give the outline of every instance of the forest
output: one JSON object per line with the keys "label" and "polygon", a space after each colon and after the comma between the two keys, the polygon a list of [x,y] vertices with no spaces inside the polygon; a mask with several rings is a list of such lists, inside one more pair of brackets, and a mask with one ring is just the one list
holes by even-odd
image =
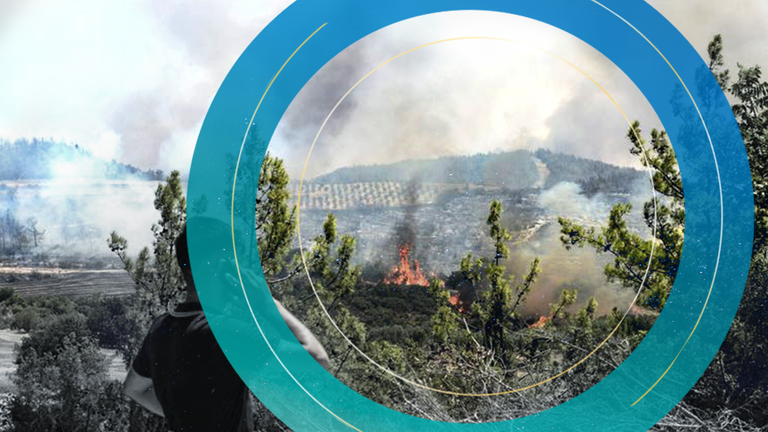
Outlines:
{"label": "forest", "polygon": [[[143,170],[132,165],[118,162],[114,160],[106,161],[94,156],[91,151],[77,145],[71,145],[51,139],[36,139],[21,139],[13,141],[0,141],[0,153],[4,154],[0,162],[0,180],[20,180],[49,179],[60,177],[62,173],[57,171],[64,170],[65,177],[80,177],[116,180],[122,179],[151,180],[162,180],[164,176],[161,170]],[[70,165],[78,166],[77,172],[66,172]],[[27,163],[31,160],[37,163]]]}
{"label": "forest", "polygon": [[[378,182],[396,182],[405,179],[413,179],[426,184],[461,185],[470,184],[480,186],[501,187],[514,190],[538,187],[547,188],[561,182],[570,181],[579,183],[586,195],[590,196],[599,191],[605,193],[631,193],[631,187],[637,179],[642,179],[645,173],[631,168],[615,166],[602,162],[554,152],[544,149],[534,151],[520,150],[505,152],[478,154],[467,156],[447,156],[426,160],[410,160],[388,164],[346,167],[311,179],[311,185]],[[538,163],[546,166],[546,174],[542,173]]]}
{"label": "forest", "polygon": [[[627,203],[616,203],[601,228],[589,227],[564,217],[558,219],[561,247],[567,250],[581,248],[611,259],[604,272],[605,280],[639,295],[635,308],[600,314],[598,300],[573,289],[562,288],[546,313],[534,318],[521,313],[526,302],[536,295],[541,267],[550,265],[543,256],[532,259],[523,274],[513,275],[508,269],[511,236],[500,200],[490,200],[483,212],[489,247],[479,253],[466,253],[449,275],[424,275],[408,255],[409,243],[399,243],[401,260],[393,269],[354,262],[356,237],[338,231],[335,213],[329,211],[321,231],[312,233],[312,250],[306,251],[307,269],[328,316],[313,299],[314,295],[293,242],[296,230],[296,207],[289,202],[289,179],[283,161],[267,154],[257,174],[241,181],[256,191],[256,234],[262,267],[272,294],[315,333],[330,356],[332,373],[349,387],[380,404],[411,415],[447,422],[473,423],[503,420],[530,415],[563,403],[591,388],[624,361],[643,339],[662,310],[674,282],[683,244],[685,215],[682,181],[671,145],[664,130],[643,131],[636,120],[626,132],[627,149],[652,171],[658,199],[637,210]],[[10,287],[0,289],[0,326],[27,332],[15,351],[12,394],[0,403],[0,431],[164,431],[163,421],[124,396],[120,382],[109,378],[103,348],[117,351],[128,368],[152,321],[180,301],[181,272],[176,263],[173,244],[187,217],[203,210],[187,208],[179,172],[174,170],[156,190],[154,204],[161,217],[151,228],[154,244],[135,252],[117,231],[105,243],[136,287],[131,295],[70,298],[51,296],[22,297]],[[768,429],[768,382],[766,318],[768,275],[768,165],[768,84],[762,78],[760,66],[740,67],[734,77],[724,67],[723,42],[719,34],[709,44],[710,70],[734,102],[732,107],[746,144],[755,192],[755,235],[751,267],[744,296],[732,328],[710,367],[686,397],[651,430],[759,431]],[[629,212],[641,212],[648,227],[656,223],[647,208],[655,204],[660,227],[653,239],[634,233],[625,223]],[[257,430],[284,431],[288,428],[257,402],[253,413]],[[403,382],[371,365],[355,347],[388,369],[419,386]],[[599,191],[601,182],[613,183],[612,178],[597,179],[584,193]],[[567,181],[569,160],[561,157],[559,174]],[[496,397],[466,398],[465,393],[504,394]],[[330,323],[330,316],[355,346],[351,346]],[[642,290],[639,274],[648,267],[649,277]],[[555,158],[548,152],[536,152],[538,159]],[[600,343],[608,348],[587,356]]]}

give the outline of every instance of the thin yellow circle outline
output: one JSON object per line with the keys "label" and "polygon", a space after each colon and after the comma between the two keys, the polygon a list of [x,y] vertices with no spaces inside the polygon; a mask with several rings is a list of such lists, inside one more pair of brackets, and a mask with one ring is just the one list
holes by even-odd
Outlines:
{"label": "thin yellow circle outline", "polygon": [[[627,116],[618,104],[608,92],[588,74],[570,62],[555,54],[527,43],[514,40],[495,37],[474,36],[445,39],[427,43],[405,51],[385,61],[369,72],[354,84],[341,98],[327,116],[320,128],[310,148],[302,174],[299,186],[297,206],[299,210],[296,215],[297,223],[297,232],[302,262],[311,287],[324,313],[342,337],[361,355],[384,372],[402,381],[417,387],[436,392],[456,396],[479,397],[496,396],[514,393],[532,388],[553,380],[567,373],[585,361],[601,348],[613,335],[618,329],[639,297],[645,283],[651,263],[650,259],[642,280],[641,285],[627,310],[610,334],[593,350],[583,358],[565,370],[547,379],[525,387],[501,392],[481,394],[455,392],[434,388],[417,383],[401,376],[380,365],[352,343],[329,315],[316,290],[307,266],[300,231],[300,208],[302,187],[307,167],[313,150],[325,125],[341,102],[362,82],[380,68],[401,56],[428,46],[446,42],[461,40],[492,40],[516,43],[535,49],[550,55],[564,62],[580,72],[601,89],[619,110],[635,136],[639,143],[640,138]],[[651,181],[654,207],[653,239],[656,235],[656,195],[651,171],[648,167],[649,177]],[[650,256],[654,256],[655,242],[652,242]],[[643,156],[647,159],[647,155],[644,151]]]}

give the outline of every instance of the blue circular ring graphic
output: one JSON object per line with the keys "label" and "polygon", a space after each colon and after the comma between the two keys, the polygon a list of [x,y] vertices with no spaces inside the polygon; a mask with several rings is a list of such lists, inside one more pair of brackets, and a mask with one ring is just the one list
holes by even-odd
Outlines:
{"label": "blue circular ring graphic", "polygon": [[[356,2],[348,0],[298,0],[271,22],[246,49],[223,82],[205,118],[194,153],[188,188],[188,208],[198,211],[189,215],[188,228],[191,264],[203,307],[220,346],[241,378],[265,405],[295,431],[496,431],[507,430],[610,431],[640,431],[649,429],[690,390],[713,358],[731,324],[742,295],[750,260],[754,218],[751,181],[743,141],[727,100],[703,60],[677,30],[649,5],[639,0],[541,0],[531,1],[471,0],[400,0]],[[270,139],[282,115],[301,88],[328,61],[357,40],[388,25],[425,14],[464,10],[475,10],[510,13],[553,25],[590,44],[617,65],[637,86],[653,106],[673,144],[684,184],[686,213],[685,238],[679,271],[664,310],[642,343],[621,366],[595,386],[574,399],[539,414],[503,422],[470,424],[436,422],[396,412],[355,393],[328,373],[303,350],[284,323],[270,297],[258,257],[254,228],[255,190],[253,186]]]}

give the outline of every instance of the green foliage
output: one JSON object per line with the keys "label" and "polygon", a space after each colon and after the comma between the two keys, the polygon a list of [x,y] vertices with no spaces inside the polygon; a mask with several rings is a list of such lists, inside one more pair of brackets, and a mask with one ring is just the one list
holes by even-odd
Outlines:
{"label": "green foliage", "polygon": [[35,296],[26,299],[24,304],[32,307],[36,307],[44,311],[45,316],[50,314],[57,315],[61,315],[70,314],[76,312],[76,303],[69,299],[63,297],[51,296]]}
{"label": "green foliage", "polygon": [[258,238],[259,255],[265,275],[277,275],[285,266],[285,257],[288,252],[296,226],[296,205],[289,209],[289,200],[290,196],[288,190],[289,177],[284,167],[282,159],[274,158],[268,152],[264,157],[258,182],[256,202],[256,234]]}
{"label": "green foliage", "polygon": [[37,296],[24,299],[20,298],[17,294],[13,294],[10,298],[6,299],[6,304],[11,305],[12,316],[10,320],[10,328],[30,332],[38,329],[51,317],[73,314],[76,314],[76,304],[70,300],[62,297],[48,296]]}
{"label": "green foliage", "polygon": [[509,250],[506,244],[511,240],[511,236],[506,229],[500,225],[502,210],[502,206],[501,202],[497,200],[493,200],[490,205],[490,211],[486,223],[490,226],[489,233],[491,238],[494,242],[495,252],[494,258],[496,267],[498,266],[501,259],[505,259],[509,257]]}
{"label": "green foliage", "polygon": [[321,298],[328,305],[327,309],[331,312],[341,298],[353,293],[361,274],[361,268],[357,265],[353,265],[352,261],[355,250],[355,238],[349,235],[344,235],[340,238],[339,245],[334,256],[330,251],[337,240],[336,218],[333,214],[329,213],[323,226],[323,234],[314,238],[315,244],[312,249],[309,267],[315,287]]}
{"label": "green foliage", "polygon": [[437,305],[437,310],[431,318],[431,322],[435,340],[441,343],[446,343],[459,328],[459,318],[457,312],[449,303],[450,296],[449,292],[445,289],[445,285],[438,279],[434,278],[430,280],[429,292],[436,298]]}
{"label": "green foliage", "polygon": [[[155,318],[168,311],[184,298],[185,282],[177,262],[175,252],[175,241],[186,221],[186,200],[184,196],[179,172],[174,170],[166,180],[166,184],[159,184],[155,193],[154,208],[160,212],[161,219],[151,227],[154,239],[152,252],[146,247],[142,248],[135,259],[128,256],[128,241],[113,230],[108,241],[109,249],[118,256],[137,288],[132,298],[121,304],[113,303],[102,305],[95,305],[94,312],[105,318],[102,322],[92,321],[91,325],[100,341],[120,351],[126,364],[129,365],[138,350],[144,335]],[[106,316],[111,312],[118,314],[106,320]]]}
{"label": "green foliage", "polygon": [[685,398],[688,402],[700,407],[727,407],[739,412],[739,416],[761,426],[768,425],[768,416],[763,408],[768,404],[768,385],[764,378],[768,373],[768,364],[764,361],[768,354],[768,335],[765,331],[768,306],[768,202],[768,84],[763,81],[761,67],[757,65],[749,67],[737,64],[738,72],[735,81],[731,82],[732,77],[728,70],[724,70],[723,41],[721,35],[716,35],[709,44],[710,68],[724,91],[732,96],[735,102],[731,107],[739,125],[746,148],[752,176],[755,207],[755,224],[752,261],[742,300],[731,328],[716,357],[699,382]]}
{"label": "green foliage", "polygon": [[584,194],[590,196],[596,192],[633,193],[633,185],[635,181],[644,177],[644,173],[631,168],[620,168],[600,161],[584,159],[571,155],[553,152],[546,149],[539,149],[534,152],[535,156],[545,164],[550,172],[543,187],[547,189],[561,182],[574,182],[580,185]]}
{"label": "green foliage", "polygon": [[391,371],[401,374],[405,372],[406,368],[403,351],[401,348],[396,345],[386,341],[375,341],[366,345],[368,354],[371,358],[382,366]]}
{"label": "green foliage", "polygon": [[630,231],[624,218],[633,209],[630,203],[617,203],[611,210],[606,225],[598,230],[582,226],[564,217],[558,217],[562,235],[561,240],[566,249],[576,246],[581,248],[587,246],[593,249],[599,254],[608,253],[614,257],[614,264],[606,266],[604,273],[609,281],[615,281],[637,292],[643,286],[639,304],[649,309],[662,310],[676,275],[682,248],[685,213],[681,179],[674,154],[665,132],[652,130],[650,145],[642,138],[639,122],[635,121],[626,135],[632,144],[631,153],[639,157],[643,164],[653,172],[653,183],[655,190],[664,197],[653,199],[645,203],[643,215],[647,226],[655,231],[655,238],[645,239],[638,234]]}
{"label": "green foliage", "polygon": [[453,184],[463,186],[467,183],[503,186],[514,188],[531,188],[539,178],[537,167],[531,152],[524,150],[490,154],[479,154],[468,156],[451,156],[425,160],[411,160],[382,165],[345,167],[312,180],[319,183],[348,183],[393,181],[400,182],[404,179],[419,177],[423,183]]}
{"label": "green foliage", "polygon": [[338,332],[325,314],[326,312],[352,343],[361,348],[365,346],[367,331],[365,325],[339,301],[354,293],[360,278],[361,271],[360,267],[352,263],[355,250],[355,239],[348,235],[342,235],[335,253],[330,252],[337,241],[336,217],[330,212],[323,226],[323,234],[315,237],[310,259],[308,266],[314,287],[325,309],[325,313],[318,303],[310,307],[308,313],[308,324],[315,329],[320,341],[328,352],[338,374],[346,363],[353,349],[349,344]]}
{"label": "green foliage", "polygon": [[408,287],[394,287],[384,284],[374,286],[366,285],[358,286],[354,294],[343,299],[339,303],[346,307],[363,322],[368,330],[367,341],[385,340],[400,345],[410,339],[422,343],[426,343],[432,340],[432,336],[434,332],[431,319],[434,314],[438,304],[447,304],[447,298],[441,303],[423,287],[418,286]]}
{"label": "green foliage", "polygon": [[576,302],[578,293],[577,289],[568,290],[564,288],[561,292],[557,303],[551,306],[553,319],[558,318],[565,318],[565,308],[572,305]]}
{"label": "green foliage", "polygon": [[[272,156],[268,151],[261,159],[258,154],[268,146],[260,137],[258,129],[254,125],[247,136],[242,153],[237,157],[228,154],[228,176],[225,186],[224,195],[228,209],[232,209],[233,200],[243,202],[250,193],[255,193],[255,232],[254,241],[250,246],[250,252],[259,252],[245,255],[254,260],[259,259],[263,270],[269,282],[282,281],[290,278],[302,269],[294,260],[286,260],[296,227],[296,206],[289,206],[290,193],[288,189],[289,177],[281,159]],[[236,212],[233,216],[245,223],[250,223],[251,215]]]}
{"label": "green foliage", "polygon": [[[461,292],[477,292],[481,286],[487,285],[471,308],[473,318],[483,330],[483,342],[488,349],[492,350],[503,364],[508,364],[506,341],[508,321],[515,316],[516,309],[524,304],[540,271],[540,262],[538,258],[531,262],[528,274],[521,283],[513,276],[507,276],[505,267],[501,265],[501,261],[509,257],[508,243],[512,237],[501,223],[503,208],[500,201],[494,199],[489,206],[489,215],[486,220],[489,229],[488,233],[494,243],[494,252],[491,258],[474,258],[472,254],[468,254],[462,259],[459,272],[448,279],[452,284],[463,285]],[[433,319],[435,334],[439,341],[446,341],[452,337],[457,340],[456,335],[452,336],[459,327],[456,313],[450,314],[446,306],[439,307]]]}
{"label": "green foliage", "polygon": [[598,305],[597,301],[594,297],[590,297],[585,308],[579,309],[576,319],[579,326],[584,329],[591,329],[593,322],[596,317],[596,313]]}
{"label": "green foliage", "polygon": [[[731,106],[744,140],[752,174],[755,206],[755,233],[752,262],[742,301],[733,324],[718,354],[701,379],[683,401],[700,408],[731,412],[758,425],[768,424],[768,418],[762,409],[768,401],[768,391],[764,378],[768,373],[765,361],[768,342],[764,329],[768,307],[767,281],[768,267],[768,196],[766,174],[768,170],[768,83],[762,80],[760,66],[746,67],[739,64],[736,79],[724,68],[723,39],[717,34],[708,45],[709,69],[725,92],[730,94],[736,102]],[[615,264],[605,269],[608,277],[638,290],[644,268],[650,262],[647,284],[649,292],[640,299],[646,308],[660,310],[676,276],[683,241],[684,203],[682,185],[674,154],[664,132],[651,131],[650,147],[642,138],[636,121],[637,136],[630,130],[628,136],[633,146],[631,150],[653,173],[654,187],[663,197],[656,202],[657,229],[655,238],[647,241],[627,231],[623,219],[630,209],[627,205],[614,207],[607,225],[598,232],[579,226],[568,220],[560,218],[563,245],[567,248],[574,245],[592,247],[599,253],[609,252],[615,255]],[[621,323],[615,335],[626,338],[633,349],[652,325],[654,315],[626,316],[615,308],[607,318],[590,319],[596,328],[611,328]],[[652,227],[654,201],[645,204],[643,214],[647,224]],[[577,314],[577,320],[583,323],[589,321],[589,306]],[[705,110],[714,95],[702,92]],[[656,250],[650,254],[650,241],[655,242]],[[699,92],[706,87],[699,84]]]}
{"label": "green foliage", "polygon": [[723,46],[721,35],[716,35],[710,44],[709,54],[711,59],[710,67],[720,83],[723,90],[731,94],[736,100],[732,107],[734,115],[738,122],[746,148],[752,175],[753,185],[753,195],[755,203],[755,239],[753,248],[754,252],[768,258],[768,83],[762,79],[762,71],[759,65],[748,67],[738,64],[738,72],[736,81],[729,86],[729,80],[718,77],[730,77],[729,70],[721,70],[724,64],[722,53]]}

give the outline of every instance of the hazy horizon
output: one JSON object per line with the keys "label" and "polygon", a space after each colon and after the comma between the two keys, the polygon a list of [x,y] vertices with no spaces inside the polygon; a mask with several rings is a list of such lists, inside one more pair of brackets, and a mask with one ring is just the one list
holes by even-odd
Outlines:
{"label": "hazy horizon", "polygon": [[[229,68],[262,28],[293,1],[236,2],[224,5],[208,0],[180,9],[147,1],[110,3],[81,0],[66,5],[46,2],[4,3],[0,5],[0,58],[6,79],[0,81],[0,136],[13,140],[20,137],[47,137],[84,146],[100,156],[139,167],[188,172],[198,132],[209,105]],[[365,80],[335,112],[317,144],[309,168],[333,171],[333,167],[373,161],[395,161],[409,156],[437,155],[541,146],[622,165],[632,164],[623,139],[626,123],[605,95],[579,73],[538,51],[493,41],[457,41],[429,47],[399,58]],[[658,127],[654,114],[632,83],[600,53],[572,36],[550,26],[516,16],[473,11],[427,15],[398,23],[360,40],[326,65],[306,86],[286,114],[269,147],[301,171],[319,125],[342,94],[365,73],[392,56],[423,43],[448,37],[491,36],[521,40],[566,58],[594,77],[617,99],[630,117],[649,127]],[[733,70],[736,64],[768,64],[768,44],[763,32],[768,26],[768,4],[755,0],[741,0],[727,5],[713,0],[650,0],[651,4],[676,26],[703,57],[707,45],[714,33],[723,33],[726,65]],[[402,144],[395,152],[386,142]],[[356,145],[370,151],[368,155],[355,150]]]}

